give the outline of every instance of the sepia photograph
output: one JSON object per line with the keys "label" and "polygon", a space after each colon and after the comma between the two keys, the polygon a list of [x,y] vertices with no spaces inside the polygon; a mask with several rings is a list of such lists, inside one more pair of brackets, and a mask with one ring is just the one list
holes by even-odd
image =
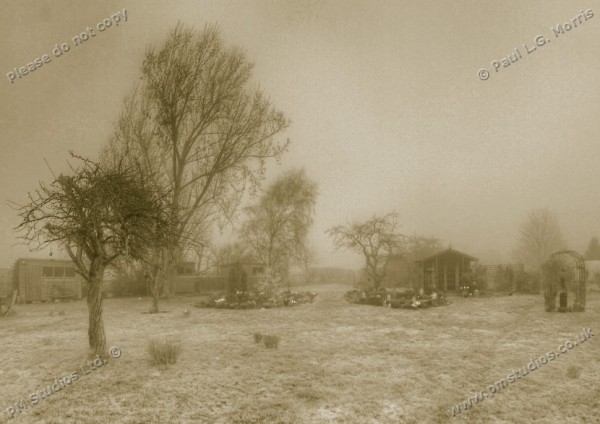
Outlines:
{"label": "sepia photograph", "polygon": [[145,423],[290,424],[600,423],[600,305],[600,0],[107,0],[99,3],[70,0],[4,0],[0,17],[0,52],[4,78],[0,90],[0,423],[74,424]]}

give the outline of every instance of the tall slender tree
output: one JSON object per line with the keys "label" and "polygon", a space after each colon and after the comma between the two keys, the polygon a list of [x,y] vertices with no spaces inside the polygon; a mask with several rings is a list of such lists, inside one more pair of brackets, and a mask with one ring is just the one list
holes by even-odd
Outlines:
{"label": "tall slender tree", "polygon": [[290,266],[294,263],[304,264],[310,253],[307,242],[308,232],[313,221],[314,209],[317,197],[317,184],[308,178],[303,169],[294,169],[286,172],[273,183],[255,205],[245,208],[248,217],[241,230],[241,237],[244,243],[251,248],[256,257],[267,266],[270,271],[285,280]]}
{"label": "tall slender tree", "polygon": [[264,175],[266,159],[281,157],[290,142],[274,138],[289,126],[287,118],[273,106],[259,88],[249,86],[253,67],[240,48],[225,46],[217,26],[209,25],[199,32],[178,24],[161,47],[148,49],[142,68],[141,85],[127,98],[113,138],[103,156],[109,160],[121,157],[140,164],[146,174],[154,176],[159,184],[168,189],[169,219],[176,241],[174,249],[159,249],[147,262],[153,281],[154,310],[158,312],[158,295],[163,288],[176,262],[181,259],[182,253],[194,240],[198,224],[207,229],[215,220],[230,218],[235,211],[246,188],[256,190]]}
{"label": "tall slender tree", "polygon": [[542,265],[552,253],[565,248],[565,244],[559,224],[557,215],[553,212],[547,209],[537,209],[530,212],[520,228],[517,246],[514,252],[515,256],[530,269],[536,272],[540,271]]}

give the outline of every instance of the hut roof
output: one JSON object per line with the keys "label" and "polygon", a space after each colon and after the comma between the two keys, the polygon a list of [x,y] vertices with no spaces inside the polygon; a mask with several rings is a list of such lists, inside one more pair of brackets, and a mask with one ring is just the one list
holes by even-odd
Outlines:
{"label": "hut roof", "polygon": [[416,263],[425,262],[437,258],[435,257],[448,256],[446,255],[458,256],[462,257],[471,261],[475,261],[479,260],[475,257],[464,253],[459,251],[452,248],[448,248],[422,259],[415,261]]}

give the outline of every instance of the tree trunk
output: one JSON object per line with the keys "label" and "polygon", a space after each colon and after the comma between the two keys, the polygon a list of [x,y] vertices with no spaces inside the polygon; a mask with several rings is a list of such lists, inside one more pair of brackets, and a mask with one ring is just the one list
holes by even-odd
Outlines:
{"label": "tree trunk", "polygon": [[159,300],[161,288],[161,286],[159,282],[158,273],[154,276],[152,284],[152,297],[153,301],[152,306],[150,313],[158,313],[159,311]]}
{"label": "tree trunk", "polygon": [[89,326],[88,331],[89,345],[93,353],[104,356],[107,352],[106,343],[106,338],[104,330],[102,316],[103,308],[102,289],[104,266],[92,263],[90,266],[90,272],[89,287],[87,299],[89,318]]}
{"label": "tree trunk", "polygon": [[[18,294],[18,290],[15,289],[12,294],[12,298],[9,302],[6,311],[3,311],[2,303],[2,299],[0,297],[0,317],[7,315],[8,315],[14,305],[16,301],[16,298]],[[10,300],[10,297],[6,298]]]}
{"label": "tree trunk", "polygon": [[379,289],[380,287],[381,281],[377,276],[375,280],[374,278],[374,287],[375,289]]}
{"label": "tree trunk", "polygon": [[169,251],[166,247],[162,252],[161,265],[156,272],[153,294],[155,308],[154,312],[158,312],[158,300],[160,297],[165,298],[169,298],[175,291],[173,275],[174,274],[174,270],[178,262],[176,258],[180,257],[178,252]]}

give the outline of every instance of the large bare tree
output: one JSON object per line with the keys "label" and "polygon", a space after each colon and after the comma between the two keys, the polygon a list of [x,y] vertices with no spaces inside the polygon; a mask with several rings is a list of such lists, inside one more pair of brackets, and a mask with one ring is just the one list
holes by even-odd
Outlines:
{"label": "large bare tree", "polygon": [[517,246],[514,252],[515,256],[530,269],[537,272],[541,270],[541,266],[552,253],[565,248],[565,244],[556,214],[548,209],[537,209],[530,212],[520,228]]}
{"label": "large bare tree", "polygon": [[106,168],[83,158],[82,166],[72,168],[73,176],[60,175],[49,185],[41,183],[39,189],[29,195],[29,201],[23,205],[16,205],[21,221],[17,228],[33,249],[40,249],[52,243],[58,243],[68,254],[75,264],[78,272],[88,284],[87,302],[89,314],[88,334],[90,347],[94,353],[104,355],[106,351],[106,340],[103,323],[102,285],[105,268],[124,255],[135,258],[143,256],[147,247],[159,243],[168,243],[168,237],[157,237],[158,234],[168,234],[168,225],[162,193],[139,173],[139,169],[128,167]]}
{"label": "large bare tree", "polygon": [[199,32],[179,24],[169,35],[167,41],[159,48],[149,48],[142,67],[141,85],[127,98],[113,138],[105,152],[105,158],[118,158],[123,156],[142,165],[146,173],[154,176],[159,184],[168,189],[169,197],[170,223],[176,236],[176,249],[156,251],[150,260],[156,311],[158,311],[158,294],[168,280],[173,266],[196,238],[198,228],[208,228],[214,220],[232,217],[246,188],[256,190],[264,175],[266,158],[280,158],[287,147],[289,140],[275,140],[275,136],[287,128],[288,120],[280,111],[276,110],[259,88],[249,85],[253,66],[240,48],[225,46],[217,27],[209,25]]}
{"label": "large bare tree", "polygon": [[294,169],[286,172],[273,183],[255,205],[245,208],[248,217],[241,230],[241,238],[246,245],[250,247],[254,254],[274,275],[286,279],[289,266],[294,263],[304,264],[309,256],[310,251],[307,245],[307,236],[312,223],[317,195],[317,184],[309,179],[303,169]]}
{"label": "large bare tree", "polygon": [[336,248],[345,248],[363,255],[365,259],[365,269],[370,281],[375,288],[379,288],[386,275],[386,267],[392,255],[397,254],[401,251],[404,243],[404,237],[397,232],[398,226],[397,213],[390,213],[383,216],[374,216],[366,221],[343,226],[334,226],[326,231],[333,238],[333,242]]}

